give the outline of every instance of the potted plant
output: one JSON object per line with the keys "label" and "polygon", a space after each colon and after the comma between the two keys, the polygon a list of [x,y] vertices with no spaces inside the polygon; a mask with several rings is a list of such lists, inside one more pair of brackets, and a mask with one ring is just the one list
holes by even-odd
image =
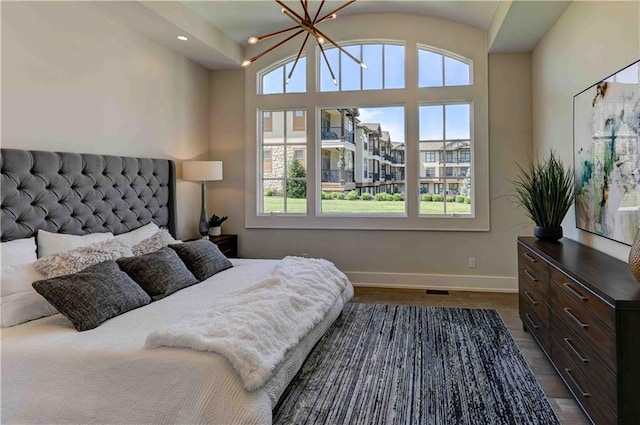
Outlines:
{"label": "potted plant", "polygon": [[228,216],[224,216],[220,217],[215,214],[210,217],[209,222],[209,235],[212,236],[217,236],[221,235],[221,224],[228,219]]}
{"label": "potted plant", "polygon": [[540,239],[549,240],[559,240],[563,235],[561,224],[574,199],[574,187],[573,172],[571,167],[565,169],[564,165],[552,149],[549,157],[541,162],[535,162],[530,159],[526,169],[519,165],[520,171],[518,179],[513,182],[515,186],[517,202],[524,208],[527,216],[535,222],[534,235]]}

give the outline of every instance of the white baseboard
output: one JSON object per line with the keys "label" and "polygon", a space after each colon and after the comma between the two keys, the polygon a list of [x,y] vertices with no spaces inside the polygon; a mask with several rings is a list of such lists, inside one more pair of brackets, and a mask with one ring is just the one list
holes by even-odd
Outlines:
{"label": "white baseboard", "polygon": [[452,275],[398,273],[347,272],[345,272],[354,286],[390,288],[417,289],[428,289],[458,291],[492,292],[511,293],[518,293],[518,277],[496,276]]}

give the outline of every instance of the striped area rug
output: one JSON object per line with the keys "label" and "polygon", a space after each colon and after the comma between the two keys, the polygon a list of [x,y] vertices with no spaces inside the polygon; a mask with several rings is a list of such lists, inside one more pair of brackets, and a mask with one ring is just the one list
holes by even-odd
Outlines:
{"label": "striped area rug", "polygon": [[559,422],[507,328],[495,310],[361,304],[348,304],[342,314],[315,347],[274,410],[274,424],[420,424],[435,425],[464,424],[483,425],[518,424],[555,425]]}

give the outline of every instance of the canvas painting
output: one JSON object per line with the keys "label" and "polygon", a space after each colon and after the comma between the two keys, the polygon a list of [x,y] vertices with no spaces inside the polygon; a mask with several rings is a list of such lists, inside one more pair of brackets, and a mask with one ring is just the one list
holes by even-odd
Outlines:
{"label": "canvas painting", "polygon": [[576,226],[583,230],[630,245],[640,225],[640,60],[578,94],[574,98],[574,139],[576,198]]}

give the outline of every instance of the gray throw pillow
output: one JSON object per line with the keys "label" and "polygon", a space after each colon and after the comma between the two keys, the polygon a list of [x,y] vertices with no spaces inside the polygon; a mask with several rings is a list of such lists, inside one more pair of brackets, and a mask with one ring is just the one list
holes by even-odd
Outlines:
{"label": "gray throw pillow", "polygon": [[165,247],[154,252],[134,257],[124,258],[117,260],[118,265],[126,273],[151,296],[153,300],[157,300],[169,295],[181,289],[195,284],[199,282],[194,275],[190,272],[182,261],[172,249]]}
{"label": "gray throw pillow", "polygon": [[95,328],[105,321],[128,311],[148,304],[152,299],[128,276],[123,272],[114,261],[107,261],[86,268],[77,273],[34,282],[33,286],[35,290],[51,303],[57,310],[70,320],[78,331],[85,331]]}
{"label": "gray throw pillow", "polygon": [[169,245],[169,248],[174,249],[190,271],[194,274],[196,278],[202,281],[214,275],[219,272],[227,269],[233,267],[232,263],[228,260],[215,244],[207,240],[198,240],[177,244]]}

